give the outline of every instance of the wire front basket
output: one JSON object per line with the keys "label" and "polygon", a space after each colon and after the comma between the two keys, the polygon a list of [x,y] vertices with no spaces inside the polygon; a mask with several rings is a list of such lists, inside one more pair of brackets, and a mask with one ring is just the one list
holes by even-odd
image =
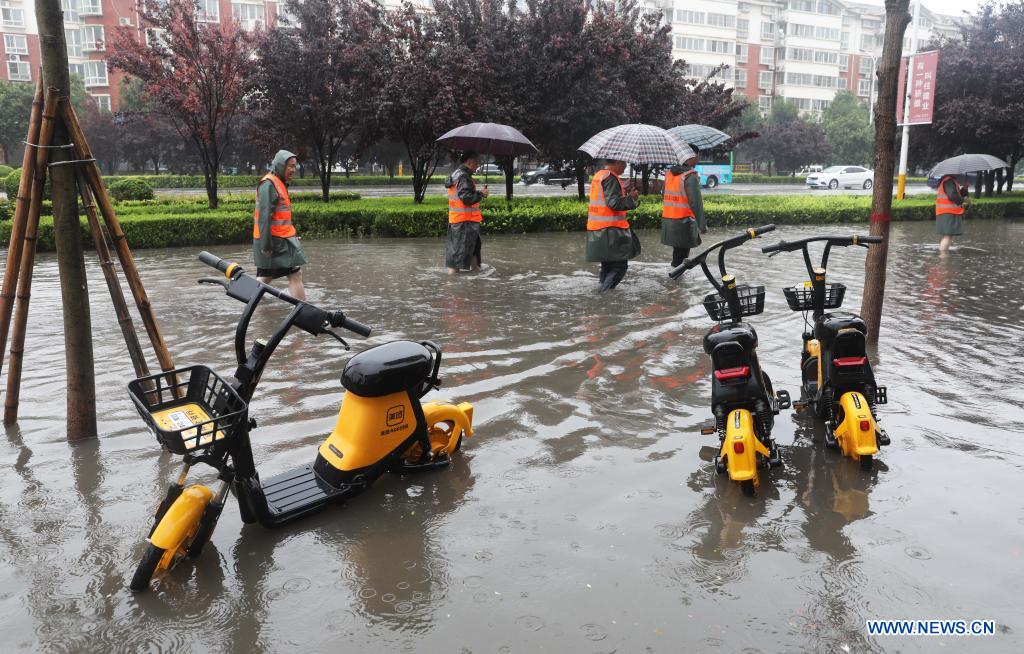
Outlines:
{"label": "wire front basket", "polygon": [[[736,289],[740,306],[740,315],[735,317],[756,315],[762,313],[764,308],[765,290],[764,286],[737,285]],[[720,322],[733,319],[727,300],[717,293],[706,295],[703,301],[704,308],[712,319]]]}
{"label": "wire front basket", "polygon": [[181,454],[203,450],[233,437],[239,424],[247,416],[247,404],[230,385],[206,366],[197,365],[136,379],[128,384],[129,394],[140,415],[162,444],[172,453]]}
{"label": "wire front basket", "polygon": [[[813,309],[813,287],[805,285],[798,285],[791,287],[787,287],[782,290],[792,311],[809,311]],[[825,283],[823,309],[834,309],[842,306],[846,288],[842,283]]]}

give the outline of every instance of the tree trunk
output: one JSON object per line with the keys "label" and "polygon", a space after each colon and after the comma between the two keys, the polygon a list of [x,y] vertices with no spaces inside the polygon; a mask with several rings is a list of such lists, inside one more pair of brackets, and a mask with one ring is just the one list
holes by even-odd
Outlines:
{"label": "tree trunk", "polygon": [[868,328],[868,341],[874,343],[878,341],[886,278],[886,267],[893,195],[893,180],[895,168],[896,112],[898,79],[904,33],[911,19],[908,9],[910,0],[885,0],[886,16],[883,52],[878,68],[878,93],[875,111],[874,176],[876,183],[873,188],[870,233],[883,237],[882,243],[870,246],[865,265],[866,273],[861,312]]}
{"label": "tree trunk", "polygon": [[514,176],[513,167],[513,157],[509,157],[502,159],[501,166],[504,172],[505,180],[506,202],[511,203],[513,196],[513,180]]}
{"label": "tree trunk", "polygon": [[996,179],[996,194],[1002,194],[1004,187],[1005,183],[1004,172],[1005,168],[1000,168],[995,171]]}
{"label": "tree trunk", "polygon": [[983,173],[975,173],[975,199],[980,198],[982,193],[983,177]]}
{"label": "tree trunk", "polygon": [[1011,166],[1007,169],[1006,182],[1006,190],[1008,193],[1013,191],[1013,185],[1015,170],[1015,161],[1011,161]]}
{"label": "tree trunk", "polygon": [[[95,384],[91,321],[87,283],[77,202],[76,180],[73,168],[67,165],[51,166],[51,192],[54,232],[61,285],[67,378],[67,439],[74,440],[97,437]],[[36,12],[43,69],[44,86],[56,88],[61,97],[69,96],[69,70],[61,4],[60,0],[36,0]],[[63,121],[59,121],[53,144],[68,144],[69,140]],[[54,150],[53,160],[59,161],[70,159],[67,149]]]}
{"label": "tree trunk", "polygon": [[984,173],[985,179],[985,197],[992,197],[994,192],[995,172],[990,170]]}
{"label": "tree trunk", "polygon": [[586,172],[585,160],[582,158],[577,158],[575,168],[578,191],[578,197],[580,201],[584,201],[586,199],[585,192]]}
{"label": "tree trunk", "polygon": [[641,172],[641,176],[642,194],[646,196],[649,194],[649,183],[651,172],[651,167],[646,164],[640,166]]}
{"label": "tree trunk", "polygon": [[210,209],[216,209],[218,206],[217,183],[217,177],[216,173],[210,174],[209,170],[204,170],[204,178],[208,201],[208,205]]}

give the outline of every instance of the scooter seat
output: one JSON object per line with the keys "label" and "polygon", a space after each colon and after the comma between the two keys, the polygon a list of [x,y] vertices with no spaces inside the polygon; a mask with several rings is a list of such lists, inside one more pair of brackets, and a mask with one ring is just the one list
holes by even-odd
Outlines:
{"label": "scooter seat", "polygon": [[353,356],[346,365],[341,378],[342,384],[346,390],[363,397],[378,397],[418,388],[431,372],[432,357],[427,348],[420,344],[410,341],[395,341],[370,348]]}
{"label": "scooter seat", "polygon": [[758,341],[756,332],[752,326],[746,323],[740,322],[739,323],[715,325],[707,332],[703,340],[703,346],[706,354],[710,355],[718,344],[729,342],[738,342],[746,352],[752,352],[757,346]]}
{"label": "scooter seat", "polygon": [[826,313],[817,319],[815,326],[815,337],[824,344],[832,343],[840,331],[848,329],[853,329],[867,335],[867,324],[857,315],[850,313]]}

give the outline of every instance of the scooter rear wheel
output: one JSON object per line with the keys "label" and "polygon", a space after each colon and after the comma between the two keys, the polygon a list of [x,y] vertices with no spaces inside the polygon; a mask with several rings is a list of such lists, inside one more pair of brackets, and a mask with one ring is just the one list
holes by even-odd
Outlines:
{"label": "scooter rear wheel", "polygon": [[140,563],[137,568],[129,585],[131,591],[137,593],[148,590],[151,581],[161,561],[164,558],[166,551],[149,543]]}
{"label": "scooter rear wheel", "polygon": [[742,491],[745,496],[751,497],[756,494],[756,490],[755,485],[753,480],[744,480],[740,482],[740,486]]}
{"label": "scooter rear wheel", "polygon": [[859,460],[860,462],[860,466],[862,470],[873,470],[873,455],[861,455]]}

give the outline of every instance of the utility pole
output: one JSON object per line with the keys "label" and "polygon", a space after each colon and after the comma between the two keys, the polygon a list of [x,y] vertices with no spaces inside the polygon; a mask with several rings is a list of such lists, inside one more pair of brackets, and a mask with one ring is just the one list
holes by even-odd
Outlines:
{"label": "utility pole", "polygon": [[[67,439],[76,440],[97,436],[94,365],[89,300],[77,199],[75,164],[63,163],[73,158],[69,148],[57,148],[53,152],[49,169],[55,241],[61,284],[67,379]],[[70,82],[61,0],[34,0],[42,61],[44,87],[57,89],[58,95],[68,101]],[[70,144],[63,120],[58,119],[53,144],[57,146]]]}
{"label": "utility pole", "polygon": [[917,35],[920,11],[920,0],[915,0],[914,5],[912,30],[910,47],[911,53],[909,60],[909,68],[905,77],[905,84],[903,101],[902,132],[898,182],[897,199],[901,200],[905,199],[905,188],[908,159],[909,139],[909,127],[911,88],[911,73],[914,69],[914,55],[917,51],[918,47]]}
{"label": "utility pole", "polygon": [[878,99],[875,109],[874,180],[870,234],[883,236],[882,242],[870,248],[867,254],[865,284],[862,303],[861,314],[867,325],[869,341],[874,342],[878,340],[886,277],[886,267],[892,203],[894,161],[893,150],[896,131],[896,102],[898,91],[898,72],[901,61],[903,37],[910,18],[908,10],[910,0],[885,0],[886,20],[882,57],[878,69]]}

